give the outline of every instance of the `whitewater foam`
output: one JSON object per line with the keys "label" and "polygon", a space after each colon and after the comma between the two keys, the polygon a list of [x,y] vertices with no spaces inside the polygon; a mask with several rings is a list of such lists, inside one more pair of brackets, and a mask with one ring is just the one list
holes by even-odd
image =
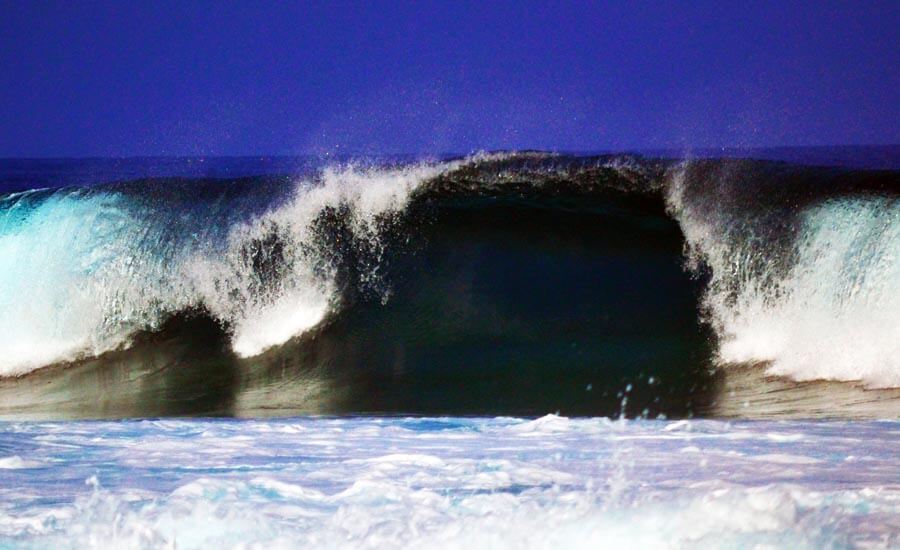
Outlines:
{"label": "whitewater foam", "polygon": [[668,202],[686,237],[688,266],[697,272],[708,266],[710,279],[702,306],[719,337],[717,360],[720,364],[767,362],[769,373],[801,380],[825,379],[863,382],[870,387],[900,387],[900,202],[893,198],[876,196],[846,196],[817,201],[797,211],[790,203],[762,212],[735,199],[729,181],[705,182],[713,189],[691,190],[683,167],[674,173],[668,192]]}
{"label": "whitewater foam", "polygon": [[138,327],[152,328],[158,320],[154,304],[163,303],[174,309],[184,306],[184,293],[173,287],[165,272],[172,251],[165,246],[154,246],[154,254],[147,254],[139,245],[150,240],[155,245],[163,239],[158,228],[140,222],[127,207],[122,196],[112,193],[76,190],[19,194],[0,200],[0,310],[3,314],[0,318],[0,375],[16,375],[56,361],[73,358],[83,354],[98,354],[114,348]]}
{"label": "whitewater foam", "polygon": [[[18,375],[54,362],[71,360],[127,346],[137,330],[153,330],[170,315],[192,308],[204,308],[231,329],[234,352],[244,356],[256,355],[319,324],[338,304],[331,268],[314,243],[316,219],[330,210],[346,214],[352,237],[376,259],[364,275],[370,284],[376,283],[385,222],[405,206],[416,186],[454,164],[420,164],[396,168],[328,167],[316,177],[297,180],[291,198],[245,222],[225,204],[208,204],[198,210],[184,209],[161,198],[146,200],[114,187],[29,192],[8,196],[0,202],[0,319],[0,376]],[[199,215],[206,219],[200,224],[184,227]],[[272,257],[271,244],[278,244],[278,257]]]}
{"label": "whitewater foam", "polygon": [[[218,317],[229,321],[233,331],[233,348],[241,356],[252,356],[302,333],[320,323],[331,310],[339,305],[332,281],[333,273],[322,272],[322,258],[312,248],[315,240],[314,225],[317,218],[330,209],[346,212],[353,237],[374,259],[363,274],[369,284],[376,280],[384,245],[382,224],[405,208],[416,186],[449,168],[448,164],[420,164],[394,169],[343,167],[328,167],[323,171],[320,185],[299,185],[295,196],[286,204],[232,231],[224,260],[210,262],[200,257],[191,263],[193,272],[206,272],[197,278],[204,283],[203,303]],[[265,296],[253,295],[251,290],[261,285],[246,258],[246,243],[263,241],[274,233],[284,246],[281,260],[287,267],[277,281],[266,281],[267,289]],[[244,294],[239,301],[232,299],[235,294]]]}
{"label": "whitewater foam", "polygon": [[296,548],[592,548],[610,546],[660,548],[782,547],[787,548],[856,547],[888,548],[896,544],[900,502],[893,467],[895,422],[838,423],[693,421],[677,424],[655,421],[610,421],[602,419],[569,419],[553,416],[535,420],[507,418],[322,418],[240,421],[193,420],[96,423],[16,423],[3,425],[1,446],[43,462],[43,468],[2,471],[0,489],[0,544],[26,548],[114,547],[121,548]]}

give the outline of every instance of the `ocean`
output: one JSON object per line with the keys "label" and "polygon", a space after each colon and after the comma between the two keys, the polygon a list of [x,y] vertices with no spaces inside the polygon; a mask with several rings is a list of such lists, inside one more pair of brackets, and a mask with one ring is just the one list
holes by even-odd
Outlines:
{"label": "ocean", "polygon": [[557,548],[637,545],[642,548],[848,547],[887,548],[900,546],[900,202],[900,151],[897,146],[586,154],[524,151],[436,157],[0,159],[0,548],[421,547]]}

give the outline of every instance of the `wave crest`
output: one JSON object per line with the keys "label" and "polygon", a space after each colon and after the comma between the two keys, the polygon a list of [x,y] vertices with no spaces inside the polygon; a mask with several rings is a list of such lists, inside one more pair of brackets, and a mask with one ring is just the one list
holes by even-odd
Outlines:
{"label": "wave crest", "polygon": [[781,178],[761,193],[761,185],[748,185],[739,174],[717,171],[714,178],[699,177],[700,167],[684,165],[673,172],[668,194],[670,209],[679,222],[687,239],[687,265],[697,273],[707,272],[709,279],[701,307],[719,337],[716,361],[720,364],[767,362],[769,373],[804,380],[822,379],[864,382],[869,387],[900,387],[900,201],[886,193],[842,192],[840,182],[818,181],[818,187],[805,187]]}
{"label": "wave crest", "polygon": [[[340,300],[335,293],[334,270],[323,254],[316,221],[339,211],[354,247],[364,248],[371,260],[367,277],[373,281],[378,278],[378,258],[383,252],[382,236],[392,216],[403,210],[416,186],[454,165],[426,164],[393,168],[328,167],[315,177],[295,181],[287,199],[243,221],[240,205],[226,200],[201,201],[187,206],[182,202],[196,191],[189,184],[179,192],[161,188],[157,194],[138,187],[136,196],[127,186],[28,192],[5,197],[0,204],[0,276],[0,310],[7,312],[0,320],[0,375],[18,375],[42,366],[125,347],[136,330],[154,330],[172,313],[202,307],[230,329],[234,351],[243,356],[255,355],[318,324]],[[172,182],[154,182],[156,186],[176,185]]]}
{"label": "wave crest", "polygon": [[265,186],[259,178],[245,181],[157,180],[128,184],[24,192],[0,198],[0,376],[20,375],[39,367],[128,346],[136,331],[155,329],[178,312],[202,308],[227,329],[235,354],[252,357],[306,332],[353,301],[353,292],[372,293],[385,302],[391,291],[384,272],[393,248],[414,238],[415,229],[401,223],[413,206],[477,196],[480,209],[503,203],[569,212],[599,211],[611,218],[656,213],[663,201],[685,237],[687,266],[707,281],[700,309],[717,335],[717,364],[766,362],[770,373],[801,379],[861,380],[871,387],[900,386],[900,208],[894,172],[849,172],[746,161],[704,161],[681,163],[628,156],[572,157],[533,152],[476,155],[451,161],[386,166],[332,165],[306,177]]}

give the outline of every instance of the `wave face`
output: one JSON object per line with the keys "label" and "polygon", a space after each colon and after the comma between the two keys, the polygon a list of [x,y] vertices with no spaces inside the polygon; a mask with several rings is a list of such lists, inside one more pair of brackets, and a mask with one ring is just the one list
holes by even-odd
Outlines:
{"label": "wave face", "polygon": [[[25,191],[0,197],[0,376],[19,376],[49,365],[76,362],[84,373],[116,365],[125,372],[196,369],[201,386],[227,371],[228,404],[201,411],[178,409],[177,413],[249,412],[284,400],[290,410],[433,412],[542,412],[561,403],[572,405],[575,413],[688,414],[710,399],[710,366],[763,363],[768,373],[799,381],[820,379],[858,381],[869,387],[900,387],[900,183],[896,172],[810,168],[748,160],[676,161],[624,156],[580,157],[520,153],[485,155],[447,161],[327,165],[296,175],[222,179],[160,178],[101,185]],[[297,406],[313,392],[320,408]],[[192,347],[208,354],[203,360],[183,351]],[[10,387],[22,394],[26,378]]]}

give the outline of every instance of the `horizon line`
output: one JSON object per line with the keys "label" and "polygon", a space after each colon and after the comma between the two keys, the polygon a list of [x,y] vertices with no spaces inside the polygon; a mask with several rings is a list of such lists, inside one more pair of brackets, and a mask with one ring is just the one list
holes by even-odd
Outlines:
{"label": "horizon line", "polygon": [[609,149],[581,150],[569,149],[511,148],[480,149],[467,152],[413,153],[388,152],[380,153],[363,152],[319,153],[312,152],[294,153],[188,154],[107,155],[19,156],[0,155],[0,161],[11,160],[108,160],[159,159],[210,159],[297,158],[319,158],[338,157],[342,158],[415,157],[421,158],[434,157],[463,157],[480,153],[533,152],[578,156],[657,153],[662,152],[711,152],[718,151],[729,152],[769,150],[792,150],[842,148],[849,149],[885,148],[900,147],[899,142],[878,144],[828,144],[806,145],[753,145],[699,146],[679,147],[673,146]]}

